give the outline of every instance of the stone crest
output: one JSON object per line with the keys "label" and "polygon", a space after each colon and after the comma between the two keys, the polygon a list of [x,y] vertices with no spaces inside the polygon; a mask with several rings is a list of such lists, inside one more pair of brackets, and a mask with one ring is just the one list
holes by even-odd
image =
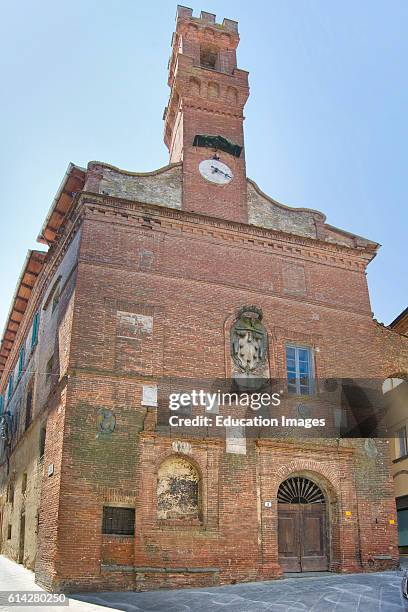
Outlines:
{"label": "stone crest", "polygon": [[114,414],[111,410],[105,408],[101,408],[98,412],[97,417],[97,425],[98,431],[102,434],[111,434],[115,430],[116,422],[116,418]]}
{"label": "stone crest", "polygon": [[244,306],[238,313],[237,318],[231,329],[231,354],[234,362],[242,372],[248,373],[255,372],[266,363],[267,355],[267,332],[262,322],[262,310],[255,306]]}

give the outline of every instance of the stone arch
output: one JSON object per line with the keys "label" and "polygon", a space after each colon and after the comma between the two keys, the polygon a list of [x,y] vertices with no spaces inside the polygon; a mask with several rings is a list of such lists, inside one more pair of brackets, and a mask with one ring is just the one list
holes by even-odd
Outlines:
{"label": "stone arch", "polygon": [[157,475],[157,515],[159,519],[201,519],[201,475],[198,466],[190,458],[183,455],[173,454],[166,457],[161,463],[158,468]]}

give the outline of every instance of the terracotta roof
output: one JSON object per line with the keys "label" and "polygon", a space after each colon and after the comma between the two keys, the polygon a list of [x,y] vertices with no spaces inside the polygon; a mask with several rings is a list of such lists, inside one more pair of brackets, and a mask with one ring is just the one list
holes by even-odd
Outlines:
{"label": "terracotta roof", "polygon": [[24,316],[34,286],[48,253],[36,250],[29,250],[12,300],[12,304],[8,315],[0,347],[0,374],[2,373],[11,350],[21,322]]}
{"label": "terracotta roof", "polygon": [[45,221],[37,238],[38,242],[50,245],[54,242],[58,232],[65,219],[65,217],[71,206],[73,200],[77,192],[82,190],[84,185],[86,172],[85,169],[70,163],[60,186],[50,208]]}

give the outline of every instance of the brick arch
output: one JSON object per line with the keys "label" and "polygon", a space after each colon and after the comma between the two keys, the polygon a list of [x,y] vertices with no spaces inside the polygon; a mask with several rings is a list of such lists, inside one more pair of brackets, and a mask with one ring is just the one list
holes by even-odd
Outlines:
{"label": "brick arch", "polygon": [[170,448],[160,453],[155,462],[154,473],[156,477],[161,466],[165,461],[172,457],[188,460],[197,471],[200,478],[200,483],[203,479],[203,468],[191,455],[179,452],[177,452]]}
{"label": "brick arch", "polygon": [[214,99],[219,97],[220,95],[220,88],[218,84],[214,81],[209,81],[207,87],[207,97],[210,98]]}
{"label": "brick arch", "polygon": [[399,378],[403,380],[408,381],[408,372],[406,371],[395,371],[387,376],[386,375],[386,379],[391,378]]}
{"label": "brick arch", "polygon": [[201,80],[195,77],[190,77],[189,86],[189,91],[191,95],[200,95],[201,93]]}
{"label": "brick arch", "polygon": [[228,101],[235,105],[237,104],[238,100],[238,91],[235,87],[229,86],[228,85],[226,92],[226,97]]}
{"label": "brick arch", "polygon": [[394,474],[393,475],[393,479],[394,479],[399,476],[402,475],[408,475],[408,470],[401,470],[399,471]]}
{"label": "brick arch", "polygon": [[193,520],[202,520],[202,494],[201,492],[202,480],[201,470],[189,456],[178,453],[172,453],[165,458],[160,464],[157,471],[156,480],[156,505],[158,518],[163,520],[178,520],[182,519]]}
{"label": "brick arch", "polygon": [[330,502],[337,501],[340,489],[340,482],[338,477],[328,468],[317,461],[309,459],[308,460],[301,459],[293,461],[277,470],[274,485],[274,490],[270,492],[276,497],[278,492],[279,487],[282,482],[291,476],[302,475],[310,478],[323,488],[323,492],[328,496]]}

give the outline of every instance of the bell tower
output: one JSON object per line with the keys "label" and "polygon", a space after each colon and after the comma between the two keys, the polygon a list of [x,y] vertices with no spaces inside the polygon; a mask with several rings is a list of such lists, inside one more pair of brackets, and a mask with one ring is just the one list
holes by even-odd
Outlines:
{"label": "bell tower", "polygon": [[220,24],[216,23],[215,15],[202,11],[199,18],[193,17],[191,8],[178,6],[175,32],[172,39],[172,53],[169,62],[169,74],[168,83],[171,90],[169,102],[164,114],[164,139],[170,153],[170,162],[183,162],[183,209],[211,216],[247,223],[247,201],[244,138],[243,131],[243,109],[249,94],[248,72],[237,68],[236,51],[239,42],[238,23],[227,18]]}

